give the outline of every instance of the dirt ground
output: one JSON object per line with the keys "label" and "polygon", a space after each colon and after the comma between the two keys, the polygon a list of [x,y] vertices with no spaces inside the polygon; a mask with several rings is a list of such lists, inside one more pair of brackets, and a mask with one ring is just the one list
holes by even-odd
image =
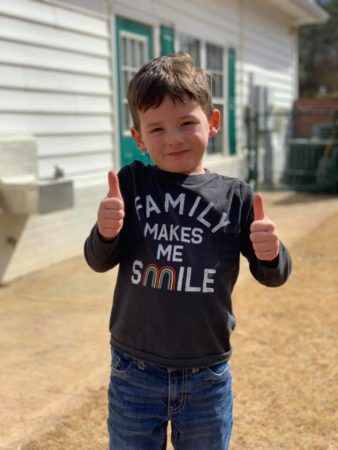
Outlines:
{"label": "dirt ground", "polygon": [[[237,327],[232,339],[233,348],[232,367],[234,377],[235,419],[231,450],[338,450],[338,392],[337,388],[338,372],[338,349],[337,345],[338,323],[338,215],[335,214],[312,233],[291,248],[294,267],[292,276],[285,286],[275,289],[268,289],[248,278],[237,286],[234,295],[234,306],[237,319]],[[56,430],[31,443],[25,450],[102,450],[107,448],[106,413],[106,388],[91,393],[90,401],[70,416],[66,416]]]}

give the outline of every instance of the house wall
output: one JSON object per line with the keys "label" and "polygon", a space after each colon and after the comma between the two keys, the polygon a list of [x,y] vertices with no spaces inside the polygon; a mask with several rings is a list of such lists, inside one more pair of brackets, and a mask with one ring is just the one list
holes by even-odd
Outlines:
{"label": "house wall", "polygon": [[36,137],[38,148],[38,167],[40,176],[52,176],[55,163],[64,170],[66,175],[74,179],[80,179],[89,175],[101,174],[111,162],[113,125],[111,120],[112,112],[111,100],[112,96],[109,42],[109,27],[106,19],[76,12],[41,2],[30,0],[12,0],[12,2],[0,2],[0,133],[30,133]]}
{"label": "house wall", "polygon": [[267,2],[253,2],[249,0],[245,0],[242,4],[243,25],[242,30],[242,47],[241,51],[243,62],[242,85],[242,100],[244,104],[249,101],[250,85],[258,85],[267,86],[271,89],[272,104],[277,108],[290,109],[293,101],[297,96],[298,75],[297,62],[298,58],[297,45],[297,30],[292,26],[290,18],[282,15],[279,11],[267,6]]}
{"label": "house wall", "polygon": [[[276,130],[268,134],[261,133],[258,142],[258,170],[260,182],[265,182],[265,168],[271,164],[271,171],[269,177],[276,184],[282,179],[286,162],[285,136],[288,125],[288,120],[285,112],[291,110],[293,102],[298,97],[298,49],[297,30],[290,18],[267,5],[268,2],[262,1],[253,2],[249,0],[244,0],[243,5],[243,29],[242,48],[243,70],[241,74],[241,93],[242,105],[251,104],[250,93],[252,86],[265,86],[269,88],[270,106],[278,122]],[[271,155],[267,155],[267,147],[270,148]]]}
{"label": "house wall", "polygon": [[[106,173],[111,167],[118,168],[119,157],[117,147],[114,87],[114,43],[106,10],[107,4],[101,0],[66,0],[61,1],[12,0],[0,3],[0,135],[12,135],[14,140],[25,134],[33,135],[37,148],[37,170],[39,177],[53,177],[55,164],[63,169],[66,177],[74,180],[75,208],[42,216],[32,216],[0,214],[0,249],[7,257],[0,262],[0,282],[5,283],[29,272],[81,254],[84,240],[95,220],[98,203],[106,192]],[[159,28],[161,23],[173,26],[177,32],[188,32],[201,39],[221,45],[226,49],[235,47],[237,56],[237,156],[209,156],[206,162],[207,167],[232,176],[244,176],[245,158],[242,149],[245,139],[243,124],[243,108],[249,101],[251,85],[260,83],[272,87],[275,108],[288,108],[296,94],[294,79],[296,72],[295,34],[289,28],[289,18],[268,8],[262,0],[210,0],[206,3],[202,0],[113,0],[112,13],[152,25],[154,30],[154,54],[159,55]],[[83,10],[75,9],[70,5],[83,6]],[[12,148],[22,145],[21,139]]]}
{"label": "house wall", "polygon": [[[81,254],[84,237],[95,220],[96,211],[94,206],[106,192],[101,180],[106,178],[107,168],[113,166],[113,93],[111,71],[109,22],[106,17],[90,13],[79,12],[49,3],[29,0],[13,0],[9,2],[0,2],[0,136],[6,137],[1,144],[11,148],[12,160],[19,157],[25,143],[20,137],[28,134],[34,137],[37,149],[36,169],[39,177],[52,177],[57,164],[64,172],[66,177],[74,180],[75,192],[75,207],[71,209],[42,216],[36,215],[15,215],[0,213],[0,282],[5,283],[17,277],[61,260]],[[8,171],[9,166],[3,160],[0,169],[0,176],[11,175]]]}

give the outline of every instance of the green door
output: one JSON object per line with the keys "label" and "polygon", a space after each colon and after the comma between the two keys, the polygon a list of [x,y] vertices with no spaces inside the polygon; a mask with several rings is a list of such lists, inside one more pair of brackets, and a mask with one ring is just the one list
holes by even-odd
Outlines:
{"label": "green door", "polygon": [[130,132],[132,125],[132,121],[127,102],[127,91],[130,80],[143,64],[153,58],[153,45],[152,30],[149,26],[120,17],[116,17],[116,33],[118,80],[118,97],[120,156],[121,166],[128,164],[135,160],[141,160],[149,164],[150,159],[147,153],[142,153],[135,144]]}

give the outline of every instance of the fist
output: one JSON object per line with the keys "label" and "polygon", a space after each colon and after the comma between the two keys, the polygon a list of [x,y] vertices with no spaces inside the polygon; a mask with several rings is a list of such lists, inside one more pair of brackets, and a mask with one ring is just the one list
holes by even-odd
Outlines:
{"label": "fist", "polygon": [[100,235],[107,239],[112,239],[116,237],[122,229],[124,217],[125,216],[123,199],[120,190],[118,176],[113,172],[111,170],[108,174],[108,182],[109,190],[107,195],[101,202],[99,206],[97,220],[98,228]]}
{"label": "fist", "polygon": [[266,216],[264,209],[262,197],[258,194],[255,194],[253,202],[254,214],[254,220],[251,225],[250,230],[250,237],[257,259],[265,261],[270,261],[276,258],[279,253],[279,238],[278,238],[274,223]]}

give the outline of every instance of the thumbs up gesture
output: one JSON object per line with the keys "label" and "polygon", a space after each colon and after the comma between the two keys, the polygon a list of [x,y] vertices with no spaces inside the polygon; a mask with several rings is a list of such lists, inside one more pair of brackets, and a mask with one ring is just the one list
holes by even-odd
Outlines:
{"label": "thumbs up gesture", "polygon": [[251,225],[250,230],[250,238],[256,255],[259,260],[270,261],[276,258],[279,253],[279,238],[278,238],[274,223],[266,216],[264,209],[262,197],[258,194],[255,194],[253,202],[254,214],[254,220]]}
{"label": "thumbs up gesture", "polygon": [[108,174],[108,180],[109,190],[107,195],[101,202],[99,206],[97,220],[98,229],[101,236],[108,240],[116,237],[119,233],[123,226],[123,219],[125,215],[123,198],[122,197],[119,186],[119,181],[117,175],[111,171]]}

